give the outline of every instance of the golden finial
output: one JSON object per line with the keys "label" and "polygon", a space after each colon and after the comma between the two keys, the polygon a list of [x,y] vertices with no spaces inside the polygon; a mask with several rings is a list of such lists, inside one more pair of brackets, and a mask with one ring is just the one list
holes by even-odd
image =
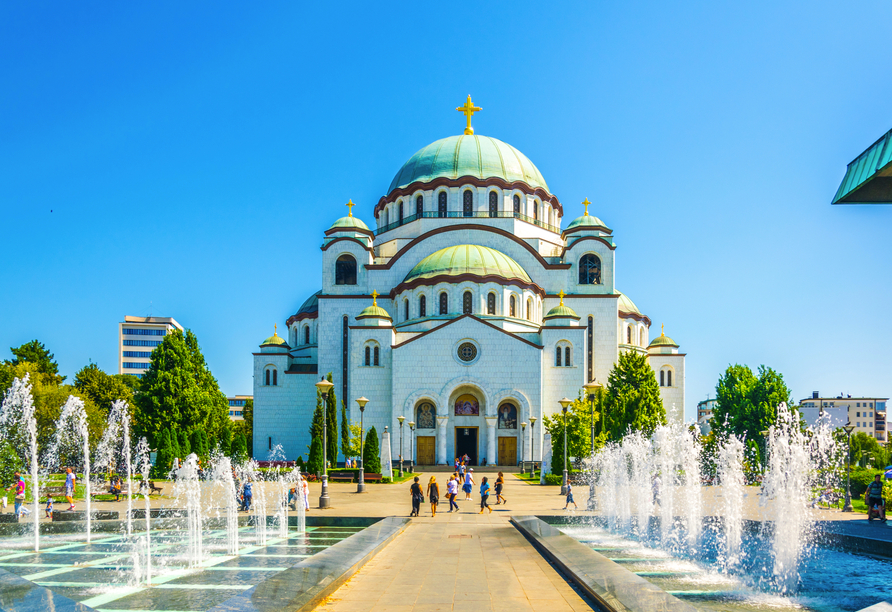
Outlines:
{"label": "golden finial", "polygon": [[352,207],[356,205],[353,202],[352,204],[352,199],[348,201],[349,202],[345,205],[348,207],[349,214],[347,215],[350,217],[352,217]]}
{"label": "golden finial", "polygon": [[461,107],[457,107],[456,110],[462,112],[466,115],[467,125],[464,131],[464,135],[473,135],[474,131],[471,125],[471,120],[472,116],[475,112],[482,111],[482,107],[477,107],[473,105],[470,94],[469,94],[465,105]]}
{"label": "golden finial", "polygon": [[274,336],[277,337],[277,324],[274,324]]}
{"label": "golden finial", "polygon": [[380,295],[376,290],[373,290],[372,294],[371,294],[373,298],[373,306],[377,306],[376,302],[376,298]]}
{"label": "golden finial", "polygon": [[664,329],[664,324],[661,324],[661,336],[665,336]]}
{"label": "golden finial", "polygon": [[585,209],[584,216],[588,216],[588,208],[591,203],[585,198],[583,202],[582,203]]}
{"label": "golden finial", "polygon": [[558,294],[560,298],[560,304],[558,305],[562,306],[564,305],[563,300],[563,299],[566,294],[565,294],[562,289]]}

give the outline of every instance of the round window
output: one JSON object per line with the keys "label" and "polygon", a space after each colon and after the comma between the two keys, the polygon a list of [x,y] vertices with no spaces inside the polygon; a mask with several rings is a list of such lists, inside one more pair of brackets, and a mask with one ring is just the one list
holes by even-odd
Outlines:
{"label": "round window", "polygon": [[477,347],[473,344],[469,342],[465,342],[460,345],[457,352],[459,359],[465,362],[470,362],[474,360],[477,356]]}

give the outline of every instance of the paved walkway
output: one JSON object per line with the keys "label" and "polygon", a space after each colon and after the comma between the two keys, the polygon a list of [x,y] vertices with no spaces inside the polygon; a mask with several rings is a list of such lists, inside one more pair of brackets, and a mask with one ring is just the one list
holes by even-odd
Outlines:
{"label": "paved walkway", "polygon": [[443,514],[414,521],[403,533],[365,566],[318,609],[327,612],[440,612],[458,610],[466,612],[587,612],[592,609],[542,557],[508,521],[507,513],[474,514],[466,513]]}

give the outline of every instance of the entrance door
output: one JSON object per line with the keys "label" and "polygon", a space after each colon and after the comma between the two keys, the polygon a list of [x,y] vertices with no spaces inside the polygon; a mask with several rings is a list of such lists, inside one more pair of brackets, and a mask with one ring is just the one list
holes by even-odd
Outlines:
{"label": "entrance door", "polygon": [[510,466],[517,465],[517,438],[513,437],[498,437],[498,464],[501,466]]}
{"label": "entrance door", "polygon": [[418,465],[435,465],[435,436],[416,436],[417,453],[416,456]]}
{"label": "entrance door", "polygon": [[455,448],[456,455],[460,457],[468,454],[470,465],[478,465],[478,457],[477,450],[478,446],[477,441],[478,427],[455,427]]}

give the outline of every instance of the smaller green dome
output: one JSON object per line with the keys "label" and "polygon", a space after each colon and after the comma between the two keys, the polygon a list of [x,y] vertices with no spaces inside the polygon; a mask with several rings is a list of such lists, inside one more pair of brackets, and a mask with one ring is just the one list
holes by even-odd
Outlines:
{"label": "smaller green dome", "polygon": [[549,311],[544,318],[545,320],[553,318],[569,318],[580,319],[579,315],[571,308],[561,303],[561,304],[549,310]]}
{"label": "smaller green dome", "polygon": [[597,217],[586,214],[577,218],[569,224],[565,230],[566,231],[577,228],[584,227],[598,227],[607,228],[606,224]]}
{"label": "smaller green dome", "polygon": [[661,326],[661,335],[653,340],[649,345],[649,347],[672,347],[677,348],[680,346],[670,338],[665,335],[664,330]]}
{"label": "smaller green dome", "polygon": [[638,308],[630,298],[619,291],[618,310],[624,314],[629,314],[643,316],[643,315]]}
{"label": "smaller green dome", "polygon": [[274,335],[264,340],[260,347],[275,346],[280,346],[286,348],[290,348],[286,341],[282,338],[277,335],[277,328],[274,332]]}
{"label": "smaller green dome", "polygon": [[488,276],[493,275],[511,281],[516,281],[526,284],[532,283],[528,274],[515,260],[501,252],[484,246],[467,244],[443,248],[421,260],[405,277],[404,282],[409,282],[415,279],[429,279],[444,276],[459,276],[467,274],[478,276]]}
{"label": "smaller green dome", "polygon": [[351,216],[346,216],[339,219],[333,223],[329,230],[361,230],[366,232],[370,231],[366,224],[356,217],[349,215]]}
{"label": "smaller green dome", "polygon": [[382,318],[392,320],[391,316],[389,315],[387,311],[380,307],[375,304],[366,308],[356,317],[357,319],[372,318]]}

